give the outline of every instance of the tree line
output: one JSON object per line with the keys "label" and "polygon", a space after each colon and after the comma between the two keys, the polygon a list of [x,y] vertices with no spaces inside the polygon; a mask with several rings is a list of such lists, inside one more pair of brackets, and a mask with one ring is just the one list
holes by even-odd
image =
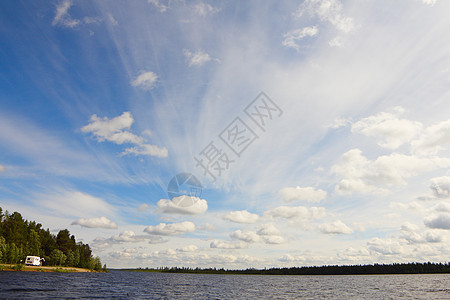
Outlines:
{"label": "tree line", "polygon": [[41,224],[34,221],[30,221],[24,220],[20,213],[16,212],[11,214],[7,211],[4,212],[0,206],[0,263],[18,264],[24,262],[27,256],[38,256],[45,259],[44,265],[56,266],[79,267],[97,271],[106,270],[106,265],[102,266],[101,261],[99,257],[93,257],[92,252],[89,245],[81,242],[77,242],[74,235],[70,235],[69,230],[65,229],[59,231],[57,235],[52,234],[49,229],[43,229]]}
{"label": "tree line", "polygon": [[363,265],[345,265],[307,266],[301,267],[260,269],[250,268],[244,270],[240,270],[208,268],[170,267],[153,268],[123,269],[129,271],[158,272],[167,273],[186,273],[209,274],[237,274],[260,275],[359,275],[382,274],[425,274],[450,273],[450,263],[419,263],[414,263],[375,264]]}

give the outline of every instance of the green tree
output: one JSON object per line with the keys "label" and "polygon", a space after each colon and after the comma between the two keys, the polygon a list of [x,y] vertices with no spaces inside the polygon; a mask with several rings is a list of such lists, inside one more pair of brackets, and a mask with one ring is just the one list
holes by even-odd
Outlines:
{"label": "green tree", "polygon": [[66,255],[67,256],[65,264],[67,266],[75,266],[75,255],[73,251],[71,250],[69,250]]}
{"label": "green tree", "polygon": [[64,230],[60,230],[58,234],[57,233],[56,242],[59,250],[60,250],[66,254],[67,254],[69,250],[73,250],[75,247],[74,239],[71,238],[69,230],[65,229]]}
{"label": "green tree", "polygon": [[39,234],[33,229],[31,229],[29,235],[28,239],[28,243],[27,248],[29,255],[33,255],[36,256],[40,255],[40,251],[41,245]]}
{"label": "green tree", "polygon": [[66,260],[66,256],[61,250],[55,249],[54,249],[51,254],[50,257],[50,261],[52,265],[56,265],[60,266],[64,265],[64,264]]}
{"label": "green tree", "polygon": [[7,246],[5,238],[2,236],[0,236],[0,263],[5,262],[6,254],[7,250]]}

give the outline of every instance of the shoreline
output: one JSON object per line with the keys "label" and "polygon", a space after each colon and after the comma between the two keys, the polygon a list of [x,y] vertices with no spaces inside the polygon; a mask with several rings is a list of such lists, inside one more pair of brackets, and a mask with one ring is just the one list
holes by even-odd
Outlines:
{"label": "shoreline", "polygon": [[95,271],[87,269],[74,267],[51,266],[29,266],[23,265],[23,267],[19,269],[18,265],[14,264],[0,264],[0,272],[3,271],[7,271],[18,272],[22,271],[27,272],[42,272],[65,273],[93,273],[97,271]]}

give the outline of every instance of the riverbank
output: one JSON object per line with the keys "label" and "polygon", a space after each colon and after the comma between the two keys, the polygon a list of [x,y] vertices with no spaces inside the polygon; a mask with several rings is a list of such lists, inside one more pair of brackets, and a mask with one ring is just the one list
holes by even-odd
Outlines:
{"label": "riverbank", "polygon": [[7,264],[0,264],[0,271],[21,271],[42,272],[53,272],[64,273],[85,272],[97,272],[88,269],[72,267],[50,266],[27,266],[23,265]]}

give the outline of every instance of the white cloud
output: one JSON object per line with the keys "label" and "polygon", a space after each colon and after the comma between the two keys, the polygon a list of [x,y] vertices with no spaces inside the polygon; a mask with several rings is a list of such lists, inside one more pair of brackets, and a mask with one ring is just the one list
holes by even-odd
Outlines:
{"label": "white cloud", "polygon": [[431,183],[430,188],[432,191],[435,197],[440,198],[449,198],[450,196],[450,177],[446,176],[441,176],[443,177],[438,177],[431,179]]}
{"label": "white cloud", "polygon": [[312,37],[318,34],[318,30],[316,26],[311,26],[313,27],[306,27],[290,31],[286,33],[283,37],[286,38],[282,41],[282,45],[288,47],[293,48],[299,51],[301,47],[298,42],[306,37]]}
{"label": "white cloud", "polygon": [[199,248],[195,245],[190,245],[180,248],[177,249],[178,252],[196,252],[198,249]]}
{"label": "white cloud", "polygon": [[5,167],[2,165],[0,165],[0,172],[4,172],[5,171]]}
{"label": "white cloud", "polygon": [[106,140],[119,144],[126,143],[141,143],[143,138],[133,135],[130,131],[125,131],[130,129],[134,121],[134,120],[130,112],[123,112],[122,115],[109,119],[107,117],[99,118],[96,114],[92,115],[90,119],[90,123],[81,128],[82,132],[87,133],[91,133],[96,136],[99,142],[102,142]]}
{"label": "white cloud", "polygon": [[409,244],[432,243],[438,243],[442,241],[442,236],[434,232],[429,231],[424,233],[419,233],[419,227],[415,225],[408,222],[405,222],[401,227],[401,231],[400,238],[402,238],[406,240]]}
{"label": "white cloud", "polygon": [[369,250],[370,250],[383,255],[396,255],[401,254],[404,252],[404,248],[397,239],[386,239],[374,238],[368,242],[367,245],[369,246]]}
{"label": "white cloud", "polygon": [[194,5],[194,12],[198,15],[203,17],[214,14],[220,11],[220,9],[212,6],[211,5],[206,3],[201,2]]}
{"label": "white cloud", "polygon": [[298,255],[294,256],[290,254],[284,254],[286,255],[281,256],[278,260],[282,262],[303,262],[307,259],[303,256]]}
{"label": "white cloud", "polygon": [[436,0],[422,0],[422,4],[423,3],[432,7],[433,6],[436,4]]}
{"label": "white cloud", "polygon": [[321,21],[329,22],[338,30],[344,33],[349,33],[355,30],[355,25],[353,19],[349,17],[346,17],[343,13],[343,8],[341,2],[337,0],[307,0],[302,3],[299,8],[296,14],[297,17],[300,17],[306,12],[313,16],[317,16]]}
{"label": "white cloud", "polygon": [[165,147],[161,148],[157,146],[148,144],[143,144],[135,147],[127,148],[120,154],[123,155],[131,154],[138,155],[145,155],[159,157],[163,158],[168,156],[168,151]]}
{"label": "white cloud", "polygon": [[343,177],[334,190],[339,194],[350,194],[355,192],[368,194],[373,193],[387,192],[382,186],[402,185],[406,184],[406,180],[422,172],[429,171],[450,166],[450,159],[437,157],[421,157],[396,153],[380,156],[374,161],[369,160],[363,156],[361,150],[357,149],[352,149],[345,153],[340,164],[335,165],[331,168],[332,172]]}
{"label": "white cloud", "polygon": [[83,227],[92,228],[98,228],[113,229],[117,229],[118,225],[105,217],[102,217],[98,218],[93,218],[87,219],[81,218],[76,221],[72,222],[71,226],[72,225],[79,225]]}
{"label": "white cloud", "polygon": [[155,145],[145,144],[145,139],[130,132],[131,127],[134,122],[134,119],[130,112],[125,112],[121,115],[110,119],[106,117],[100,118],[95,114],[91,116],[89,124],[81,128],[82,133],[92,133],[94,137],[96,137],[99,142],[109,141],[120,145],[125,143],[137,145],[134,147],[126,148],[122,154],[123,155],[131,154],[138,155],[146,155],[160,157],[168,157],[168,152],[165,147],[161,148]]}
{"label": "white cloud", "polygon": [[450,230],[450,213],[440,213],[438,214],[434,214],[426,218],[425,217],[424,223],[427,227],[437,229],[445,229]]}
{"label": "white cloud", "polygon": [[70,8],[72,5],[72,1],[68,0],[64,0],[59,3],[56,7],[56,11],[55,16],[52,22],[52,26],[58,25],[62,25],[60,26],[72,28],[80,24],[80,20],[74,19],[70,16],[68,12]]}
{"label": "white cloud", "polygon": [[339,118],[341,117],[334,119],[334,121],[326,126],[328,128],[337,129],[339,128],[349,126],[347,125],[351,124],[351,120],[344,118]]}
{"label": "white cloud", "polygon": [[141,205],[136,209],[140,212],[146,211],[146,210],[150,207],[146,204],[143,204]]}
{"label": "white cloud", "polygon": [[265,236],[281,236],[281,231],[277,228],[271,223],[267,223],[269,224],[264,224],[260,226],[258,231],[257,232],[258,235]]}
{"label": "white cloud", "polygon": [[422,128],[422,124],[418,122],[414,122],[406,119],[401,119],[397,116],[402,113],[403,109],[397,106],[395,114],[384,112],[363,119],[353,124],[351,130],[354,132],[360,133],[370,137],[375,137],[381,140],[377,144],[384,148],[395,149],[414,138],[418,134],[419,134]]}
{"label": "white cloud", "polygon": [[415,153],[422,154],[436,154],[440,150],[442,150],[444,145],[450,144],[450,118],[449,120],[438,123],[430,126],[426,128],[420,137],[412,142],[412,148]]}
{"label": "white cloud", "polygon": [[184,48],[183,53],[185,56],[189,61],[189,66],[201,66],[208,62],[212,59],[209,54],[200,50],[195,52],[194,53]]}
{"label": "white cloud", "polygon": [[241,241],[239,242],[227,241],[215,240],[210,243],[210,248],[227,249],[244,249],[248,247],[247,243]]}
{"label": "white cloud", "polygon": [[166,12],[169,7],[169,5],[163,4],[158,0],[147,0],[147,2],[153,5],[157,8],[158,8],[160,12]]}
{"label": "white cloud", "polygon": [[148,90],[153,89],[157,81],[158,77],[154,72],[150,71],[142,71],[140,75],[134,79],[131,83],[131,85],[135,87],[139,87],[144,90]]}
{"label": "white cloud", "polygon": [[189,221],[184,221],[186,222],[176,223],[167,224],[165,223],[161,223],[155,226],[149,226],[144,229],[144,232],[155,235],[178,235],[195,231],[195,224]]}
{"label": "white cloud", "polygon": [[236,239],[249,243],[255,243],[260,241],[260,237],[259,236],[256,232],[252,231],[247,231],[237,230],[233,232],[230,235],[231,238]]}
{"label": "white cloud", "polygon": [[284,243],[287,241],[286,240],[282,235],[281,231],[277,228],[271,223],[267,223],[269,224],[264,224],[260,226],[257,232],[258,235],[261,236],[266,244],[279,244]]}
{"label": "white cloud", "polygon": [[432,207],[431,210],[438,212],[449,212],[450,214],[450,203],[444,202],[440,202]]}
{"label": "white cloud", "polygon": [[284,201],[291,202],[296,201],[319,202],[324,199],[328,196],[326,191],[320,189],[316,189],[312,187],[302,187],[298,186],[294,188],[287,187],[280,190],[280,193]]}
{"label": "white cloud", "polygon": [[326,223],[319,225],[319,229],[322,233],[329,234],[349,234],[353,233],[353,230],[341,221],[339,220],[330,223]]}
{"label": "white cloud", "polygon": [[109,22],[113,25],[116,26],[118,25],[118,22],[117,21],[112,14],[107,14]]}
{"label": "white cloud", "polygon": [[326,214],[325,208],[321,207],[313,207],[309,208],[302,206],[280,206],[269,210],[264,213],[267,216],[272,218],[301,219],[305,220],[314,219],[318,219],[324,217]]}
{"label": "white cloud", "polygon": [[251,224],[256,222],[259,220],[259,216],[257,214],[251,213],[246,210],[241,210],[243,211],[232,211],[225,215],[224,218],[226,220],[237,223],[242,223]]}
{"label": "white cloud", "polygon": [[103,199],[77,191],[65,190],[59,190],[51,192],[37,195],[35,201],[40,207],[44,207],[58,215],[77,217],[81,216],[93,218],[97,217],[98,215],[115,216],[115,208]]}
{"label": "white cloud", "polygon": [[201,198],[183,195],[178,197],[174,197],[172,200],[166,199],[162,199],[157,202],[157,205],[160,212],[165,213],[183,214],[194,215],[198,214],[202,214],[206,212],[208,208],[207,201]]}
{"label": "white cloud", "polygon": [[150,235],[136,235],[134,231],[130,230],[126,230],[122,232],[114,235],[108,238],[102,238],[100,237],[95,239],[93,245],[97,247],[109,247],[114,244],[129,243],[135,243],[145,241],[147,241],[151,244],[158,244],[168,242],[160,236]]}

